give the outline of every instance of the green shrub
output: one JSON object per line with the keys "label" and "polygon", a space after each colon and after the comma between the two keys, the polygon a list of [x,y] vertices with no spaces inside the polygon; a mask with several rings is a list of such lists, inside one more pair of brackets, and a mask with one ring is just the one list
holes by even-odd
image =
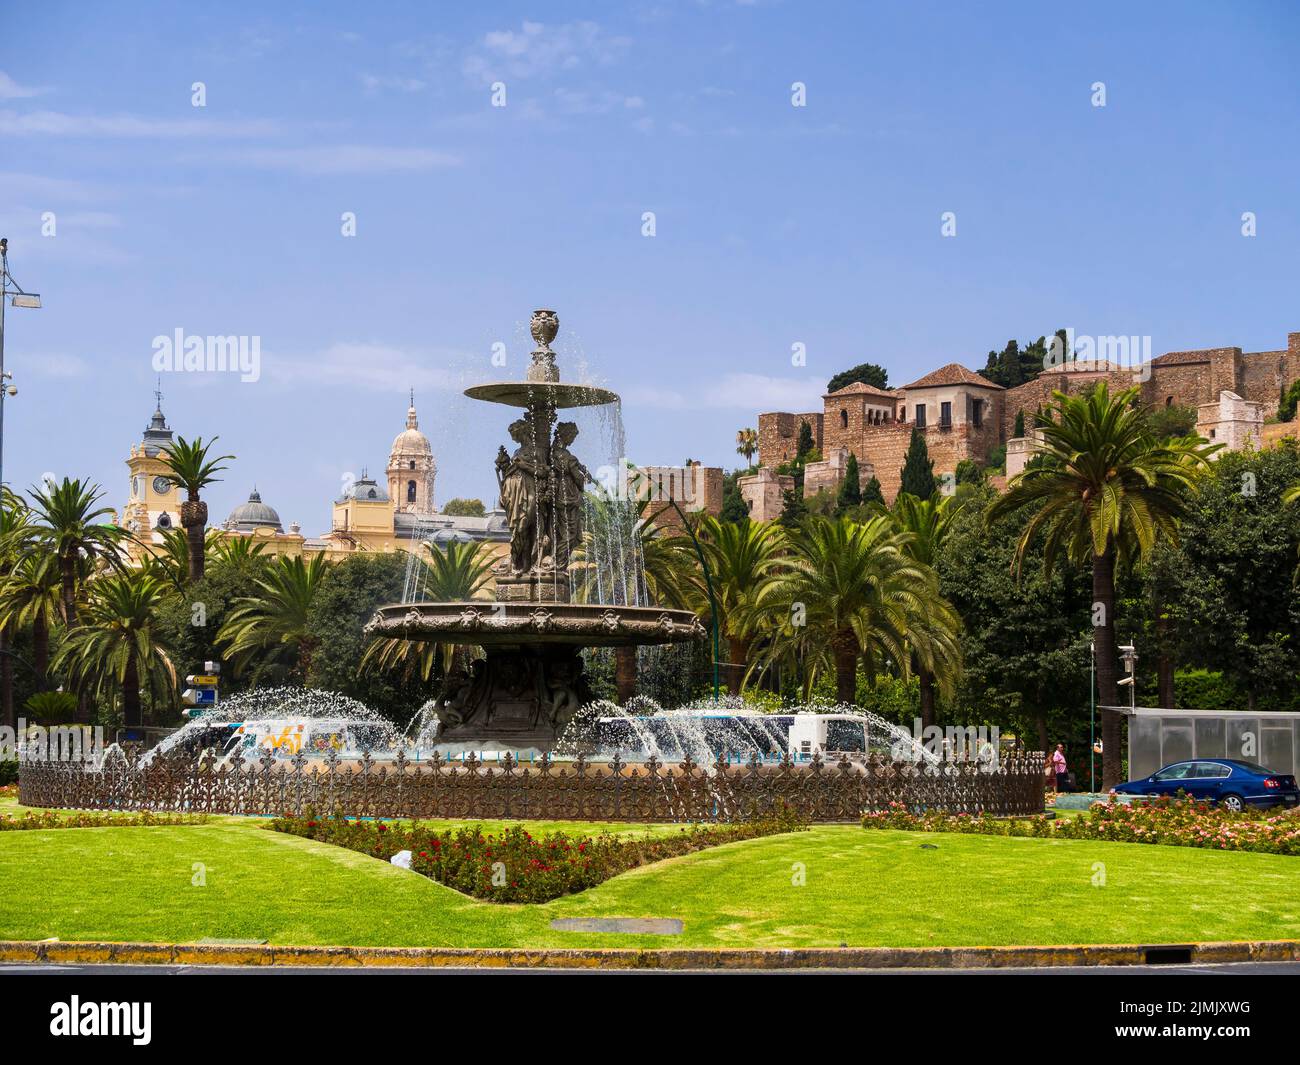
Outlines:
{"label": "green shrub", "polygon": [[18,777],[18,763],[16,759],[0,760],[0,787],[16,784]]}

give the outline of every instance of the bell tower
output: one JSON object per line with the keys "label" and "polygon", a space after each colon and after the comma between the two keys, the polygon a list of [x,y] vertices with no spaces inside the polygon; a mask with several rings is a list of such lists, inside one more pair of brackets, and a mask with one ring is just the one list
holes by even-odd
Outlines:
{"label": "bell tower", "polygon": [[156,409],[140,443],[132,446],[126,462],[130,473],[130,495],[123,512],[122,526],[143,540],[152,540],[152,533],[179,527],[181,499],[179,489],[166,479],[168,469],[160,453],[173,442],[173,434],[161,410],[161,391],[156,394]]}
{"label": "bell tower", "polygon": [[437,467],[429,440],[420,430],[412,390],[406,418],[406,427],[394,440],[387,467],[387,476],[389,495],[395,513],[435,514],[434,489]]}

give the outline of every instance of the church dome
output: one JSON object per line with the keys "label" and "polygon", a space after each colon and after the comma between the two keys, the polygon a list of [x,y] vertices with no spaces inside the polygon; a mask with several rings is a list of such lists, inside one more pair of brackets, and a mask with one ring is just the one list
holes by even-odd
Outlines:
{"label": "church dome", "polygon": [[242,532],[250,532],[259,528],[270,528],[277,532],[283,532],[281,520],[276,510],[263,502],[255,486],[246,502],[236,507],[230,514],[225,524],[226,528]]}
{"label": "church dome", "polygon": [[392,456],[404,455],[432,457],[432,449],[428,438],[419,430],[416,410],[412,396],[406,419],[406,428],[395,437],[392,449]]}

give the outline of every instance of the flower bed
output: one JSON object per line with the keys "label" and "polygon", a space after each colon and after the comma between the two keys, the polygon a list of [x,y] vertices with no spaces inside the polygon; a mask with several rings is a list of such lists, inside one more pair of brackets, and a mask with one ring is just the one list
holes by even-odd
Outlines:
{"label": "flower bed", "polygon": [[402,851],[411,851],[411,870],[473,897],[501,903],[536,903],[579,892],[635,867],[726,843],[804,829],[807,825],[785,806],[775,816],[719,826],[690,826],[673,835],[640,838],[612,835],[573,837],[559,831],[536,837],[519,825],[500,834],[484,834],[479,827],[437,831],[416,823],[365,822],[347,818],[279,817],[272,822],[273,829],[347,848],[385,860]]}
{"label": "flower bed", "polygon": [[0,831],[104,827],[143,827],[204,824],[208,819],[206,815],[157,814],[146,811],[137,815],[87,813],[83,812],[62,815],[49,811],[26,811],[19,815],[0,814]]}
{"label": "flower bed", "polygon": [[1185,798],[1161,798],[1138,803],[1095,802],[1087,813],[1074,818],[1050,819],[1044,816],[999,819],[986,815],[947,815],[939,811],[913,814],[900,804],[892,804],[888,810],[864,815],[862,823],[865,828],[1069,839],[1100,840],[1295,855],[1300,855],[1300,818],[1293,813],[1271,814],[1251,808],[1238,813]]}

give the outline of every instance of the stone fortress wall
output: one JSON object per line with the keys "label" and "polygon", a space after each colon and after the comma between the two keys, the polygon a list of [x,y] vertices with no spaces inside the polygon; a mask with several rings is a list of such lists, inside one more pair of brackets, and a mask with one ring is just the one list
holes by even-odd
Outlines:
{"label": "stone fortress wall", "polygon": [[[759,466],[772,471],[796,456],[800,423],[807,421],[824,461],[812,468],[812,489],[834,489],[842,478],[843,461],[849,451],[857,457],[862,483],[876,475],[888,502],[899,492],[901,471],[913,427],[919,424],[918,406],[924,406],[926,444],[937,474],[952,473],[964,458],[986,463],[993,450],[1013,439],[1016,416],[1023,413],[1027,422],[1037,410],[1050,404],[1054,390],[1075,394],[1105,379],[1112,392],[1138,386],[1145,406],[1187,406],[1198,410],[1198,428],[1206,438],[1234,447],[1276,439],[1282,432],[1261,422],[1276,409],[1281,393],[1300,377],[1300,332],[1291,332],[1283,349],[1247,353],[1236,347],[1169,352],[1135,368],[1122,368],[1111,363],[1081,363],[1044,372],[1032,381],[1008,390],[992,384],[958,364],[949,364],[902,388],[882,391],[859,383],[824,396],[822,412],[771,412],[759,414]],[[779,497],[770,479],[746,478],[740,482],[755,518],[772,519],[780,513]]]}

